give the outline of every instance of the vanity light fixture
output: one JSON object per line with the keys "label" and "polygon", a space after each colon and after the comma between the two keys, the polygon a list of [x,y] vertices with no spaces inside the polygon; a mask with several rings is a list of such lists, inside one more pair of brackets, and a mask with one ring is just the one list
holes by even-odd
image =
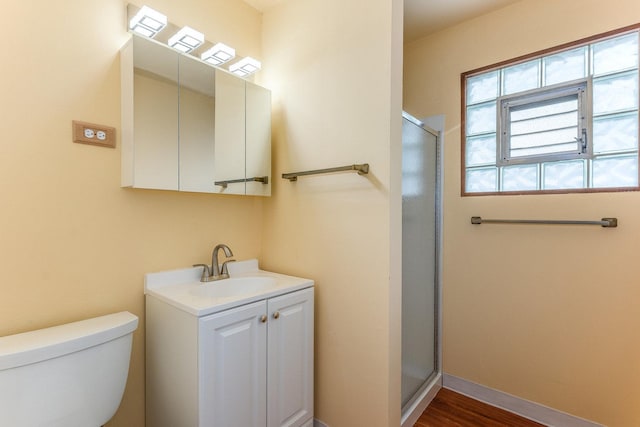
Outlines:
{"label": "vanity light fixture", "polygon": [[248,76],[261,69],[261,65],[260,61],[250,57],[246,57],[241,60],[233,64],[229,68],[230,72],[239,76],[244,77]]}
{"label": "vanity light fixture", "polygon": [[168,40],[168,45],[184,53],[187,53],[193,50],[199,46],[204,42],[204,35],[201,33],[187,26],[185,26],[174,35]]}
{"label": "vanity light fixture", "polygon": [[167,26],[167,17],[159,12],[144,5],[130,21],[129,28],[133,31],[147,37],[152,38],[164,28]]}
{"label": "vanity light fixture", "polygon": [[235,49],[226,45],[222,43],[218,43],[210,49],[206,51],[201,55],[201,59],[206,62],[210,63],[214,65],[219,65],[223,64],[227,62],[235,57]]}

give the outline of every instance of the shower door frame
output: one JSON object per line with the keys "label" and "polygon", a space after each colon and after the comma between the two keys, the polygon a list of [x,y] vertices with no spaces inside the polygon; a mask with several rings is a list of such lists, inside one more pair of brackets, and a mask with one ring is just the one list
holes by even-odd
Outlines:
{"label": "shower door frame", "polygon": [[442,133],[426,125],[421,121],[403,111],[403,118],[418,126],[436,138],[436,163],[435,228],[435,281],[434,297],[435,305],[435,329],[434,333],[435,349],[435,371],[425,382],[406,405],[401,408],[401,427],[412,427],[442,387],[443,383],[442,364],[442,254],[443,240],[442,233],[443,223],[442,206],[443,178],[442,167],[443,163],[442,142]]}

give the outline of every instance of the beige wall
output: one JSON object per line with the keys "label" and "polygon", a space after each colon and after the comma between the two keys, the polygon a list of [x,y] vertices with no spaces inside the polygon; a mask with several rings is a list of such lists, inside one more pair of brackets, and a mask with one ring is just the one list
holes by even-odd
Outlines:
{"label": "beige wall", "polygon": [[[0,285],[0,336],[123,310],[131,311],[143,320],[143,273],[208,261],[213,244],[226,241],[240,259],[260,256],[262,199],[125,189],[120,188],[120,139],[116,150],[71,143],[71,123],[73,119],[113,126],[120,132],[120,79],[118,50],[128,38],[125,28],[125,2],[121,0],[67,0],[63,2],[10,2],[3,5],[2,38],[5,42],[0,76],[2,99],[0,127],[0,199],[0,258],[3,264]],[[208,40],[221,40],[236,47],[239,55],[261,56],[261,15],[241,1],[217,0],[149,0],[145,3],[167,14],[172,22],[190,25],[204,32]],[[135,333],[130,377],[121,407],[110,426],[140,427],[144,425],[144,321]]]}
{"label": "beige wall", "polygon": [[[469,70],[638,22],[640,14],[637,0],[524,0],[509,7],[435,34],[405,46],[404,108],[418,117],[446,114],[445,148],[444,241],[444,364],[445,372],[588,419],[612,426],[640,425],[640,342],[638,328],[640,321],[640,282],[637,266],[640,196],[638,192],[568,195],[482,197],[460,198],[460,73]],[[597,219],[608,216],[618,216],[621,225],[616,229],[555,226],[472,226],[469,222],[473,215],[504,218]]]}
{"label": "beige wall", "polygon": [[[274,113],[273,197],[265,202],[263,265],[269,269],[310,277],[316,281],[316,417],[333,427],[365,426],[398,426],[400,421],[399,358],[400,279],[399,274],[400,187],[401,37],[402,1],[369,1],[363,14],[362,2],[346,2],[342,0],[291,0],[264,14],[264,81],[273,91]],[[338,166],[365,162],[370,163],[371,171],[367,178],[352,173],[300,178],[296,183],[279,179],[281,173]]]}

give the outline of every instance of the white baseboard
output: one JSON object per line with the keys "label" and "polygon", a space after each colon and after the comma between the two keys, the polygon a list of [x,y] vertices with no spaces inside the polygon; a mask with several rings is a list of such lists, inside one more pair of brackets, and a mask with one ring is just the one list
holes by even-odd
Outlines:
{"label": "white baseboard", "polygon": [[603,425],[571,415],[537,403],[522,399],[512,395],[445,373],[443,380],[443,386],[456,392],[516,414],[523,417],[549,426],[568,427],[604,427]]}
{"label": "white baseboard", "polygon": [[314,419],[313,422],[313,427],[329,427],[328,425],[321,421],[317,419]]}

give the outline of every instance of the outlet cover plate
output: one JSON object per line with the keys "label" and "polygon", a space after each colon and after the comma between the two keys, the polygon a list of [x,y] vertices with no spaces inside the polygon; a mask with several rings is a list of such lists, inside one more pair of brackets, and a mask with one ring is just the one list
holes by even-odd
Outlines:
{"label": "outlet cover plate", "polygon": [[[100,146],[105,147],[115,148],[116,142],[115,128],[107,126],[74,120],[72,121],[73,135],[73,142],[78,143]],[[104,138],[98,138],[98,132],[102,137],[104,134]],[[88,137],[88,135],[93,135],[92,137]],[[90,130],[91,132],[86,132]]]}

